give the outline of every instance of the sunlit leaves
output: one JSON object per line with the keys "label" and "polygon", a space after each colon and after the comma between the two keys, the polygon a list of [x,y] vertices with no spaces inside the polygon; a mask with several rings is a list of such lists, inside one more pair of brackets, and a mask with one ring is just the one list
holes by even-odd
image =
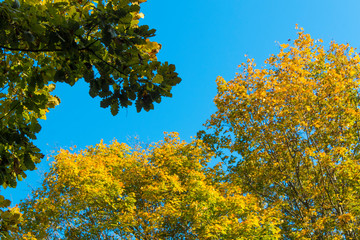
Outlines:
{"label": "sunlit leaves", "polygon": [[115,0],[109,1],[86,1],[70,0],[66,1],[38,0],[6,0],[0,2],[0,160],[0,185],[16,187],[16,181],[26,177],[25,171],[35,169],[35,165],[43,156],[33,142],[41,128],[38,119],[46,119],[46,112],[60,103],[58,98],[50,94],[57,82],[64,82],[72,86],[82,77],[89,84],[91,97],[99,96],[102,100],[101,107],[110,108],[112,115],[116,115],[121,107],[127,107],[135,103],[138,111],[154,109],[154,102],[160,102],[162,97],[171,97],[170,89],[181,81],[176,72],[174,65],[158,62],[156,56],[162,45],[148,40],[155,35],[155,30],[145,26],[138,26],[139,19],[145,17],[140,11],[139,4],[146,1]]}
{"label": "sunlit leaves", "polygon": [[[40,239],[56,237],[62,239],[126,239],[130,238],[143,239],[245,239],[253,238],[276,239],[280,230],[276,227],[279,213],[273,208],[262,209],[254,195],[244,195],[238,187],[214,180],[215,171],[206,167],[212,155],[200,140],[194,140],[190,144],[180,141],[176,133],[165,135],[164,141],[151,145],[145,149],[137,146],[133,149],[126,145],[115,141],[109,145],[101,143],[75,154],[62,149],[55,157],[55,161],[43,184],[42,188],[33,193],[32,197],[21,204],[25,219],[22,229],[23,233],[31,233]],[[17,237],[22,240],[23,235]]]}
{"label": "sunlit leaves", "polygon": [[[17,55],[21,52],[27,53],[22,57],[35,60],[48,76],[44,79],[41,75],[39,82],[45,84],[49,81],[56,81],[65,82],[71,85],[75,84],[77,80],[84,77],[90,85],[90,93],[93,97],[97,96],[104,98],[104,91],[112,98],[112,104],[127,108],[134,101],[142,108],[149,110],[151,105],[156,99],[167,96],[173,86],[180,82],[173,65],[163,64],[157,60],[156,55],[162,46],[156,42],[152,42],[148,39],[154,35],[155,31],[147,26],[138,26],[138,19],[144,17],[140,10],[139,2],[127,1],[110,1],[106,2],[90,1],[70,1],[62,2],[40,1],[23,1],[20,7],[15,11],[10,2],[6,1],[1,3],[1,18],[4,24],[0,28],[3,36],[0,42],[0,48],[4,50],[9,54]],[[128,101],[122,101],[130,90],[135,92],[137,97]],[[162,76],[168,80],[159,85],[159,77],[153,80],[162,71],[168,73]],[[146,86],[151,87],[147,91],[149,95],[144,101],[143,97]],[[131,83],[128,88],[122,84],[126,81]],[[88,74],[89,69],[94,70],[97,74]]]}
{"label": "sunlit leaves", "polygon": [[[22,220],[22,216],[20,212],[18,207],[9,208],[11,202],[3,197],[4,196],[0,195],[0,220],[1,218],[0,224],[1,232],[0,230],[0,235],[1,239],[10,239],[10,236],[9,231],[15,232],[18,231],[18,225],[21,221]],[[8,208],[8,210],[4,210],[4,208]]]}
{"label": "sunlit leaves", "polygon": [[332,42],[326,51],[319,41],[315,41],[301,30],[299,36],[292,45],[286,44],[280,45],[280,53],[267,59],[265,67],[259,69],[250,58],[247,63],[241,65],[241,72],[230,82],[218,77],[218,94],[215,99],[218,110],[208,122],[209,132],[200,134],[225,159],[224,155],[229,155],[229,150],[234,155],[230,159],[230,170],[229,181],[238,184],[245,192],[256,194],[266,206],[279,206],[283,213],[281,228],[284,237],[292,239],[342,239],[359,239],[359,176],[359,86],[360,58],[353,48],[347,45]]}

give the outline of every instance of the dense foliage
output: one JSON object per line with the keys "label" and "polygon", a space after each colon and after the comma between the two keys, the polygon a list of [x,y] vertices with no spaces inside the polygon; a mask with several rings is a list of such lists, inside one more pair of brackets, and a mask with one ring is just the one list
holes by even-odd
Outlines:
{"label": "dense foliage", "polygon": [[292,46],[283,43],[279,54],[271,56],[266,62],[266,68],[256,69],[253,59],[242,65],[242,71],[233,80],[226,82],[223,78],[218,78],[218,94],[215,99],[218,110],[207,123],[209,129],[207,135],[203,132],[199,134],[216,150],[221,157],[229,162],[230,171],[228,175],[229,182],[242,188],[244,192],[254,194],[267,206],[280,208],[283,214],[281,218],[281,233],[284,239],[360,239],[360,166],[359,162],[360,136],[359,86],[360,58],[353,48],[332,42],[327,52],[319,41],[315,41],[301,30],[298,37]]}
{"label": "dense foliage", "polygon": [[212,155],[200,140],[195,140],[188,144],[179,140],[176,133],[165,136],[165,141],[152,145],[147,150],[139,147],[132,149],[125,144],[121,144],[116,141],[109,145],[101,143],[78,153],[73,153],[64,150],[55,156],[55,161],[43,184],[42,188],[33,193],[32,197],[21,204],[21,209],[25,212],[22,233],[17,239],[23,239],[26,235],[42,239],[185,239],[248,239],[252,238],[273,239],[279,235],[274,210],[261,208],[256,197],[242,194],[241,189],[224,182],[213,181],[218,172],[206,167]]}
{"label": "dense foliage", "polygon": [[0,185],[15,187],[16,181],[26,177],[25,170],[35,170],[35,164],[40,162],[42,155],[39,148],[32,143],[41,128],[38,120],[46,118],[46,112],[60,103],[59,98],[50,94],[56,83],[63,82],[73,85],[80,79],[84,79],[90,85],[89,96],[102,98],[100,105],[105,108],[109,107],[113,115],[117,114],[120,106],[127,107],[135,103],[137,111],[154,109],[154,102],[160,103],[162,97],[171,97],[171,88],[180,82],[173,64],[158,62],[156,56],[162,45],[148,40],[155,35],[155,30],[145,25],[139,26],[139,19],[143,17],[139,4],[147,0],[111,0],[107,1],[55,0],[0,0],[0,159]]}
{"label": "dense foliage", "polygon": [[110,107],[113,115],[117,114],[119,106],[126,107],[135,102],[138,112],[143,108],[147,111],[154,108],[153,101],[160,102],[162,96],[171,96],[170,89],[180,81],[173,65],[157,61],[156,54],[162,46],[148,39],[154,35],[155,31],[146,25],[138,26],[139,20],[143,15],[139,11],[139,1],[122,0],[108,1],[48,1],[32,0],[16,1],[4,1],[0,3],[0,76],[1,80],[0,85],[0,129],[1,133],[0,144],[1,163],[0,170],[0,184],[16,186],[16,177],[20,178],[25,176],[24,171],[28,169],[32,170],[41,157],[39,149],[30,142],[41,128],[37,120],[45,117],[45,113],[51,108],[59,104],[59,99],[50,94],[56,85],[50,83],[65,82],[72,85],[82,78],[90,85],[90,95],[94,97],[98,96],[102,98],[101,107]]}
{"label": "dense foliage", "polygon": [[[17,210],[1,212],[5,229],[14,229],[21,218],[20,232],[10,234],[16,239],[238,239],[360,239],[360,166],[359,89],[360,57],[351,46],[331,42],[328,50],[300,29],[298,38],[291,44],[280,44],[280,53],[267,59],[263,68],[258,69],[252,59],[241,65],[241,72],[232,80],[217,79],[218,93],[215,99],[217,111],[206,124],[208,131],[199,131],[198,138],[190,143],[181,142],[175,133],[166,135],[164,141],[142,148],[138,146],[133,148],[115,141],[109,145],[102,143],[77,152],[62,150],[55,156],[55,160],[41,188],[33,192],[32,196],[21,203],[22,217]],[[57,98],[50,95],[53,85],[31,85],[19,70],[14,87],[10,84],[1,101],[8,102],[8,112],[0,120],[8,125],[14,122],[29,121],[24,125],[31,129],[39,126],[30,122],[43,117],[47,109],[58,104]],[[111,44],[106,46],[107,30],[96,25],[97,30],[94,36],[100,32],[105,40],[98,48],[105,48],[111,56]],[[158,71],[153,77],[154,91],[161,87],[166,78]],[[34,108],[27,108],[22,101],[26,102],[26,91],[36,95]],[[24,170],[33,166],[30,161],[18,162],[15,157],[11,166]],[[223,169],[220,164],[211,167],[207,165],[215,156],[228,166]],[[4,60],[24,56],[21,61],[27,62],[29,53],[5,56]],[[30,73],[42,70],[39,64],[29,64]],[[96,62],[101,60],[91,52],[93,68],[97,68]],[[8,200],[0,198],[0,206],[9,206]],[[50,47],[60,48],[63,43],[59,42]],[[83,52],[88,45],[83,44],[78,51]],[[25,47],[35,47],[31,40]],[[125,77],[121,84],[127,91]],[[151,54],[146,50],[151,66]],[[45,52],[43,59],[52,56]],[[80,44],[82,40],[76,38],[75,43]],[[127,4],[131,10],[134,4]],[[96,46],[97,40],[89,46]],[[20,108],[11,101],[18,102]],[[56,55],[55,60],[63,58]],[[76,75],[79,71],[69,72]],[[16,86],[25,86],[24,90]]]}

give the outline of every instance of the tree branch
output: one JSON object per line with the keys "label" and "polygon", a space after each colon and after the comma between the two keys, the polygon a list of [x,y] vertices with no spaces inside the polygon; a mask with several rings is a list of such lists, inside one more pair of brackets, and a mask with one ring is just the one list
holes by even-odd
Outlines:
{"label": "tree branch", "polygon": [[14,105],[10,110],[10,111],[3,115],[0,119],[1,120],[11,113],[11,112],[19,106],[20,102],[20,101]]}
{"label": "tree branch", "polygon": [[[8,47],[0,45],[0,48],[11,51],[15,51],[32,52],[58,52],[65,51],[65,49],[32,49],[14,48]],[[82,48],[76,49],[79,51],[85,50],[89,50],[88,48],[92,45],[98,41],[100,40],[98,39],[90,43],[86,46]],[[66,50],[68,50],[67,48]]]}
{"label": "tree branch", "polygon": [[97,58],[105,64],[110,67],[118,71],[119,73],[124,74],[123,72],[114,66],[110,64],[104,60],[99,56],[91,49],[87,48],[86,50],[90,52]]}
{"label": "tree branch", "polygon": [[65,51],[62,49],[28,49],[16,48],[12,48],[4,46],[1,46],[0,44],[0,48],[5,49],[11,51],[15,51],[32,52],[54,52]]}
{"label": "tree branch", "polygon": [[7,83],[6,86],[3,87],[0,91],[0,93],[5,90],[5,89],[9,87],[9,85]]}

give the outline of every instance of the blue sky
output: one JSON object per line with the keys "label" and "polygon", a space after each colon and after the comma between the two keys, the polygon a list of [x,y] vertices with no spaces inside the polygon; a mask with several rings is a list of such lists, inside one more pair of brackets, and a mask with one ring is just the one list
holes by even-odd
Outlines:
{"label": "blue sky", "polygon": [[[120,110],[116,117],[112,116],[109,109],[100,108],[98,98],[92,99],[88,94],[88,85],[81,80],[73,87],[62,84],[58,85],[55,92],[61,99],[61,104],[49,112],[46,121],[41,121],[42,129],[36,142],[45,155],[49,155],[54,151],[76,145],[80,148],[98,143],[102,138],[106,143],[116,139],[121,142],[127,142],[129,138],[137,136],[144,142],[152,142],[161,140],[164,132],[177,131],[183,139],[188,141],[199,130],[203,129],[202,124],[216,111],[213,101],[216,91],[215,78],[221,76],[228,80],[232,79],[237,71],[237,66],[246,60],[245,55],[254,58],[259,67],[269,55],[278,53],[280,44],[296,38],[296,23],[315,39],[323,39],[325,45],[333,40],[339,43],[348,43],[355,48],[360,46],[360,32],[359,28],[360,18],[360,2],[353,0],[301,0],[191,0],[174,1],[170,0],[149,0],[141,5],[145,18],[139,22],[157,30],[157,35],[154,39],[163,45],[158,56],[160,60],[175,64],[182,81],[173,91],[173,98],[164,98],[160,104],[156,104],[154,111],[137,113],[134,107]],[[45,158],[36,171],[27,172],[28,178],[18,184],[18,188],[2,190],[3,194],[15,204],[28,195],[34,189],[40,186],[43,173],[47,171],[49,162]]]}

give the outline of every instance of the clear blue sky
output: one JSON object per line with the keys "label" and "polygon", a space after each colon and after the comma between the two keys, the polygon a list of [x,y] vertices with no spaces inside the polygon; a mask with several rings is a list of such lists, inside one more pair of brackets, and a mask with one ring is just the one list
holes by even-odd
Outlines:
{"label": "clear blue sky", "polygon": [[[112,116],[109,110],[100,108],[98,98],[92,99],[88,94],[88,85],[81,80],[73,87],[59,84],[55,92],[61,99],[61,104],[49,112],[46,121],[41,121],[42,129],[36,142],[45,155],[62,148],[68,148],[76,144],[80,148],[98,143],[102,138],[106,143],[116,139],[125,143],[129,137],[138,136],[142,141],[151,142],[162,140],[164,131],[177,131],[183,139],[189,141],[196,133],[215,110],[213,99],[216,93],[215,78],[222,75],[227,81],[234,77],[238,65],[245,61],[245,54],[254,59],[259,67],[269,55],[278,53],[280,44],[296,37],[295,25],[298,24],[315,39],[322,38],[325,44],[333,40],[339,43],[348,43],[355,47],[360,46],[360,1],[356,0],[245,0],[184,0],[180,1],[164,0],[150,0],[141,5],[145,18],[140,22],[158,30],[154,39],[163,45],[159,55],[160,60],[175,64],[182,81],[173,91],[173,98],[164,98],[161,103],[155,105],[155,110],[138,114],[134,108],[122,109],[116,117]],[[44,159],[37,171],[27,172],[28,178],[18,184],[18,188],[2,190],[3,194],[15,204],[28,195],[32,188],[40,187],[43,174],[47,170],[49,162]]]}

